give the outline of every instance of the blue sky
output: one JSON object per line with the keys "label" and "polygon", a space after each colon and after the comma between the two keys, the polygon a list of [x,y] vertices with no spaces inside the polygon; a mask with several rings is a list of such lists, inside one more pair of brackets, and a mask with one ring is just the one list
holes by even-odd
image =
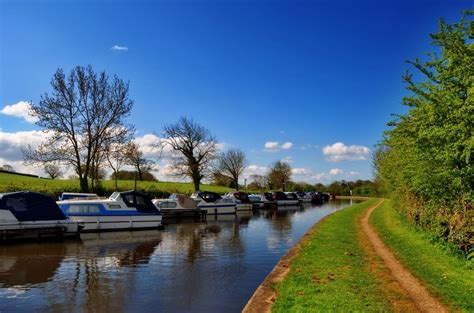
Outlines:
{"label": "blue sky", "polygon": [[[0,111],[0,163],[10,163],[24,170],[33,170],[22,166],[20,148],[27,140],[33,142],[41,137],[36,126],[17,116],[19,111],[4,109],[23,101],[38,102],[42,93],[50,91],[50,81],[56,69],[61,66],[67,73],[74,66],[91,64],[96,71],[104,70],[130,82],[130,96],[136,103],[129,121],[136,125],[138,138],[146,146],[150,134],[160,132],[164,124],[173,122],[183,115],[191,117],[211,130],[225,147],[238,147],[246,152],[251,166],[248,173],[263,173],[269,164],[279,159],[287,159],[296,170],[294,179],[326,183],[336,179],[371,178],[370,151],[381,137],[391,113],[404,112],[399,102],[406,93],[400,77],[408,67],[405,60],[423,56],[430,48],[428,33],[436,31],[440,16],[451,22],[459,20],[461,10],[471,8],[473,3],[466,1],[161,1],[0,1]],[[160,162],[160,179],[166,179],[166,160]]]}

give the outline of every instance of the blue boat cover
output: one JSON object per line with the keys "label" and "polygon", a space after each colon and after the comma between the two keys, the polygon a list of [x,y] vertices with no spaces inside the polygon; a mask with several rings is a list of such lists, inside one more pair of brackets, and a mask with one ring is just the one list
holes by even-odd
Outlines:
{"label": "blue boat cover", "polygon": [[16,217],[18,221],[33,221],[56,220],[66,220],[67,218],[56,203],[54,199],[44,194],[26,191],[20,191],[18,192],[6,193],[0,194],[0,210],[8,210]]}

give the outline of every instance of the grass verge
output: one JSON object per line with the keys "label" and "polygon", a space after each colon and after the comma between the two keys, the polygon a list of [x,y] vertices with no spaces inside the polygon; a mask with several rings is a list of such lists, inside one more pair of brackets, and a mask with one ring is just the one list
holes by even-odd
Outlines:
{"label": "grass verge", "polygon": [[375,210],[370,219],[372,225],[386,245],[390,248],[403,265],[414,275],[423,282],[431,293],[452,308],[459,311],[474,312],[474,262],[461,257],[455,256],[438,245],[433,244],[430,240],[429,236],[403,221],[402,217],[393,207],[389,199]]}
{"label": "grass verge", "polygon": [[[27,190],[45,193],[57,198],[62,192],[80,192],[79,180],[57,180],[30,177],[4,173],[0,173],[0,193],[5,192],[9,192],[23,190]],[[192,183],[168,182],[137,181],[137,190],[146,192],[153,197],[160,197],[164,195],[175,193],[187,194],[191,194],[194,189]],[[100,195],[107,196],[111,194],[115,189],[115,182],[112,180],[103,180],[101,183]],[[219,193],[225,193],[233,190],[226,187],[202,184],[200,190],[207,191],[211,191]],[[118,191],[134,189],[134,180],[118,181]]]}
{"label": "grass verge", "polygon": [[385,297],[382,286],[378,281],[376,273],[370,270],[370,259],[367,255],[359,239],[358,221],[367,209],[377,203],[379,199],[372,199],[335,213],[321,222],[316,231],[301,247],[300,254],[292,263],[290,271],[283,281],[276,286],[277,292],[277,299],[272,308],[273,312],[335,311],[346,312],[362,311],[369,312],[392,311],[389,300]]}

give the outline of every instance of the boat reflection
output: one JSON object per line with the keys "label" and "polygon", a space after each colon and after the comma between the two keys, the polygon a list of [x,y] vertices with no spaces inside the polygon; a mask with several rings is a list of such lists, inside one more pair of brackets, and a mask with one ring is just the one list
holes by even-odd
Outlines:
{"label": "boat reflection", "polygon": [[77,267],[81,267],[86,263],[95,265],[99,269],[105,267],[132,267],[147,263],[161,241],[161,234],[157,231],[141,232],[122,232],[91,234],[83,234],[82,241],[76,242],[27,243],[23,244],[0,246],[0,287],[6,287],[27,288],[53,280],[63,263],[67,263],[69,269],[72,262],[63,260],[74,258]]}

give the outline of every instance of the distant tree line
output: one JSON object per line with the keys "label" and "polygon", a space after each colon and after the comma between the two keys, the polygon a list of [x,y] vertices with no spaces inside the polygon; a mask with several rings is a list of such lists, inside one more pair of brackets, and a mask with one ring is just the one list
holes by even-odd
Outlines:
{"label": "distant tree line", "polygon": [[436,52],[430,53],[427,61],[414,60],[409,62],[417,71],[416,76],[408,72],[403,78],[411,95],[404,98],[402,103],[408,107],[408,113],[398,116],[389,125],[393,127],[386,133],[374,156],[374,165],[378,175],[377,179],[396,202],[400,210],[409,220],[432,233],[437,237],[455,244],[467,253],[472,250],[474,230],[473,192],[474,182],[474,42],[474,22],[467,20],[474,12],[467,12],[458,23],[448,24],[440,20],[438,33],[431,34],[432,43],[436,48]]}

